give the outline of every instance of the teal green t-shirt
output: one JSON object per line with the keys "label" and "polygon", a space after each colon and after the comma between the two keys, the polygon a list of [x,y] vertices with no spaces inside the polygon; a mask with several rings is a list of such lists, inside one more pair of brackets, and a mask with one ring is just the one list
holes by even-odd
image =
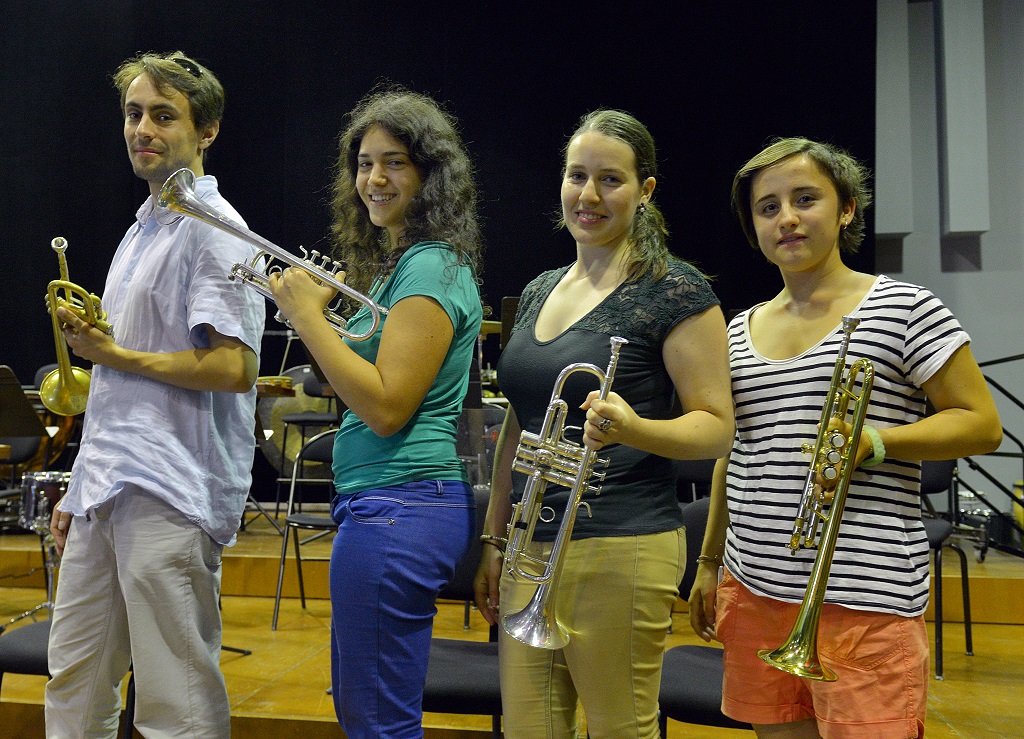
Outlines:
{"label": "teal green t-shirt", "polygon": [[[438,374],[419,408],[401,430],[387,438],[381,438],[351,411],[346,411],[335,439],[333,462],[336,489],[340,495],[350,495],[363,490],[425,480],[468,480],[464,466],[456,454],[456,432],[482,318],[479,290],[472,267],[458,264],[456,254],[448,244],[441,242],[421,242],[408,249],[374,298],[378,304],[389,309],[401,300],[411,296],[425,296],[436,300],[448,314],[454,329],[451,345]],[[360,357],[375,363],[386,315],[369,339],[358,342],[345,341]],[[368,309],[362,308],[349,321],[348,330],[360,334],[369,328],[371,317]]]}

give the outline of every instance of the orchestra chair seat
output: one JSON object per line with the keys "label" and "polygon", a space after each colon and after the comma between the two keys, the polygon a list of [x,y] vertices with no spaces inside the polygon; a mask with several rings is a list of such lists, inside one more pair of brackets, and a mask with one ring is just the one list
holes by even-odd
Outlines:
{"label": "orchestra chair seat", "polygon": [[[297,428],[300,435],[301,443],[304,445],[311,430],[320,429],[328,429],[339,425],[339,414],[334,406],[335,398],[324,393],[323,384],[308,365],[303,365],[302,391],[306,397],[328,399],[328,411],[318,411],[310,410],[284,414],[280,419],[283,426],[281,447],[282,453],[282,467],[284,467],[289,429],[293,426]],[[280,512],[282,480],[288,478],[279,478],[275,502],[275,516]],[[304,466],[297,457],[292,468],[299,466],[299,479],[303,478]],[[299,507],[301,506],[301,493]]]}
{"label": "orchestra chair seat", "polygon": [[[492,738],[501,738],[501,703],[497,635],[497,626],[491,626],[489,633],[489,640],[485,642],[460,639],[432,638],[423,699],[423,710],[429,712],[466,715],[490,715],[492,719]],[[476,502],[476,531],[470,547],[450,581],[439,594],[438,599],[465,601],[467,610],[474,599],[473,581],[481,556],[483,544],[480,539],[490,495],[488,485],[475,485],[474,489]]]}
{"label": "orchestra chair seat", "polygon": [[5,673],[19,674],[49,676],[47,654],[50,625],[49,620],[30,622],[16,628],[11,628],[0,635],[0,686]]}
{"label": "orchestra chair seat", "polygon": [[[0,684],[4,675],[8,673],[13,674],[36,675],[49,677],[47,652],[50,629],[50,620],[44,620],[25,624],[0,634]],[[133,675],[129,674],[128,694],[122,720],[122,736],[126,739],[131,738],[134,713],[134,686]]]}
{"label": "orchestra chair seat", "polygon": [[[336,531],[337,527],[329,514],[305,513],[295,511],[295,495],[301,462],[305,460],[330,464],[333,457],[334,439],[337,429],[329,429],[314,436],[306,442],[300,450],[293,465],[282,540],[282,545],[272,624],[272,629],[276,631],[277,627],[290,532],[294,546],[301,605],[304,610],[306,605],[302,572],[301,545]],[[298,538],[300,530],[320,532],[302,541]],[[331,487],[333,499],[333,480],[329,479],[322,481]]]}
{"label": "orchestra chair seat", "polygon": [[[691,724],[728,728],[751,729],[751,725],[728,718],[721,712],[723,669],[721,648],[701,645],[682,645],[668,649],[664,656],[659,702],[659,724],[662,739],[667,736],[667,718]],[[710,497],[703,497],[681,506],[686,530],[687,563],[680,586],[680,597],[687,598],[694,582],[697,565],[696,559],[700,553],[708,516]]]}
{"label": "orchestra chair seat", "polygon": [[[966,649],[966,655],[973,656],[973,649],[967,555],[958,543],[949,540],[954,528],[951,519],[933,514],[921,516],[934,564],[934,598],[933,605],[934,615],[935,645],[933,658],[936,680],[943,680],[943,606],[942,569],[943,549],[950,549],[958,555],[960,563]],[[952,501],[951,491],[956,473],[956,460],[946,460],[938,461],[926,460],[922,462],[921,493],[926,508],[934,512],[934,506],[928,505],[928,496],[939,494],[948,495]]]}

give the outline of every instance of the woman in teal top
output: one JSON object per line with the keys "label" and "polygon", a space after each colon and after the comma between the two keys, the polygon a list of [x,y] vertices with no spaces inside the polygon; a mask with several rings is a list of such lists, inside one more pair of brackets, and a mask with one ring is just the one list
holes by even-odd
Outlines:
{"label": "woman in teal top", "polygon": [[[342,136],[332,201],[336,258],[347,262],[346,282],[387,309],[374,335],[359,343],[340,338],[322,314],[334,291],[315,284],[304,271],[290,268],[269,280],[276,302],[323,371],[339,399],[348,407],[336,437],[333,466],[337,491],[331,513],[339,526],[331,558],[333,696],[339,721],[349,739],[423,737],[421,706],[436,597],[469,547],[475,524],[473,493],[455,449],[456,430],[482,316],[477,276],[480,243],[472,168],[452,118],[427,96],[400,90],[373,93],[357,105]],[[348,330],[356,335],[368,329],[372,318],[364,307],[350,318]]]}

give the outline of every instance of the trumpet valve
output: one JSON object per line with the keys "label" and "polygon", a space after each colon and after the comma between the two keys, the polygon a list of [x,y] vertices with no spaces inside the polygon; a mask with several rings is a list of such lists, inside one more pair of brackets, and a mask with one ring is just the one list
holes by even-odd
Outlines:
{"label": "trumpet valve", "polygon": [[838,477],[839,471],[836,466],[828,465],[821,468],[820,473],[823,478],[828,481],[833,481]]}
{"label": "trumpet valve", "polygon": [[827,441],[832,448],[837,449],[841,449],[846,445],[847,441],[846,436],[837,431],[834,431],[829,434]]}

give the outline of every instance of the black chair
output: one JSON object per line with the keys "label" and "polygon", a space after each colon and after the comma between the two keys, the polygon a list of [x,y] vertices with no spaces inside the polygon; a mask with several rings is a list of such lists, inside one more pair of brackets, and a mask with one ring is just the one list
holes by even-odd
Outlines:
{"label": "black chair", "polygon": [[717,460],[712,459],[704,460],[679,460],[675,462],[677,474],[677,498],[682,503],[688,503],[710,496],[710,491],[714,468]]}
{"label": "black chair", "polygon": [[[713,646],[681,645],[667,650],[664,656],[659,702],[659,724],[662,738],[667,737],[667,718],[692,724],[728,728],[751,729],[750,725],[726,717],[721,711],[723,670],[721,649]],[[704,497],[682,506],[687,544],[687,564],[680,586],[680,592],[685,599],[692,588],[708,516],[710,498]]]}
{"label": "black chair", "polygon": [[[339,415],[334,406],[335,398],[325,394],[323,384],[309,365],[300,367],[302,392],[307,398],[326,399],[328,411],[307,410],[283,414],[280,419],[283,425],[283,431],[281,444],[282,456],[282,476],[285,470],[289,429],[294,426],[298,429],[302,446],[306,443],[310,430],[319,429],[328,429],[339,425]],[[283,476],[278,479],[278,483],[275,504],[275,518],[279,512],[281,499],[282,485],[288,478]],[[297,455],[292,467],[299,467],[299,481],[305,482],[304,465]],[[301,506],[301,492],[299,508]],[[296,479],[293,473],[292,480]]]}
{"label": "black chair", "polygon": [[[0,637],[0,684],[5,673],[43,676],[50,677],[47,652],[50,629],[50,620],[27,623],[21,627],[4,632]],[[125,709],[123,713],[123,737],[130,738],[134,712],[134,699],[133,678],[130,678]]]}
{"label": "black chair", "polygon": [[[492,715],[492,738],[501,739],[501,702],[498,658],[497,627],[491,627],[488,642],[457,639],[432,638],[430,654],[423,699],[423,710],[429,712],[468,715]],[[452,579],[439,595],[439,599],[466,601],[466,609],[474,598],[473,581],[480,560],[483,544],[479,541],[489,498],[489,486],[477,485],[474,489],[476,496],[477,529],[469,550],[457,568]]]}
{"label": "black chair", "polygon": [[5,673],[49,676],[47,656],[47,652],[50,624],[48,620],[31,622],[17,628],[13,628],[0,635],[0,684]]}
{"label": "black chair", "polygon": [[930,505],[928,495],[945,494],[952,500],[951,492],[956,472],[956,460],[946,460],[938,461],[926,460],[922,462],[921,487],[922,501],[932,514],[921,517],[934,561],[935,596],[934,601],[935,635],[934,663],[936,680],[943,680],[943,614],[942,561],[943,549],[948,548],[956,552],[960,560],[966,651],[966,655],[973,656],[973,650],[967,556],[959,544],[949,539],[955,527],[950,519],[934,514],[934,506]]}
{"label": "black chair", "polygon": [[[329,514],[303,513],[294,511],[296,485],[302,460],[331,464],[333,456],[334,440],[336,429],[330,429],[316,435],[306,442],[300,450],[293,465],[283,535],[279,571],[272,622],[272,631],[277,629],[279,611],[290,532],[294,543],[299,589],[302,608],[306,607],[302,572],[301,545],[335,532],[337,527]],[[300,542],[299,535],[300,530],[318,531],[318,533]],[[325,482],[333,488],[333,480],[325,480]]]}

